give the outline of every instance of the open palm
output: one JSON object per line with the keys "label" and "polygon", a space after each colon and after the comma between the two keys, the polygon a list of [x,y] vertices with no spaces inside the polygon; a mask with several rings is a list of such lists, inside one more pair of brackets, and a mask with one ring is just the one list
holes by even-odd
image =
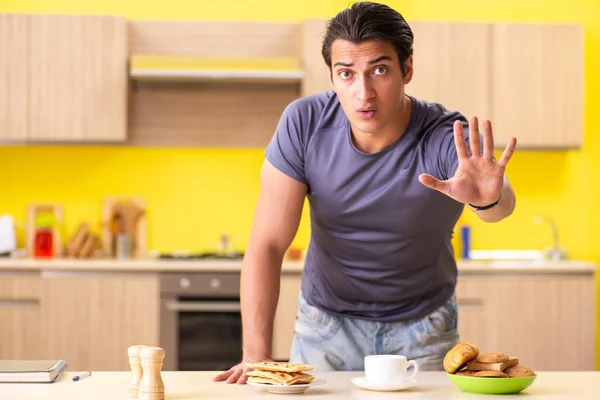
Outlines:
{"label": "open palm", "polygon": [[469,140],[471,153],[469,156],[464,138],[463,124],[459,121],[454,122],[454,140],[458,158],[458,166],[453,177],[446,180],[440,180],[428,174],[420,174],[419,181],[426,186],[442,193],[461,203],[483,206],[493,203],[498,200],[503,186],[505,169],[516,147],[516,138],[511,138],[498,161],[493,160],[494,143],[491,122],[485,121],[483,125],[483,154],[481,154],[479,128],[477,117],[470,117],[469,122]]}

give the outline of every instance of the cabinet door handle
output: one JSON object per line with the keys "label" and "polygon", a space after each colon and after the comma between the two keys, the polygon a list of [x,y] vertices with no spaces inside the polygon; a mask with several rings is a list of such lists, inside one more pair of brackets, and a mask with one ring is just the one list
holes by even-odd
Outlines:
{"label": "cabinet door handle", "polygon": [[0,308],[6,308],[25,307],[36,306],[40,303],[39,299],[0,299]]}
{"label": "cabinet door handle", "polygon": [[461,298],[457,299],[457,305],[460,307],[479,307],[483,306],[483,299],[459,299]]}
{"label": "cabinet door handle", "polygon": [[167,301],[165,305],[169,311],[180,312],[206,312],[210,313],[229,312],[240,312],[241,308],[239,302],[213,302],[207,301],[189,302]]}

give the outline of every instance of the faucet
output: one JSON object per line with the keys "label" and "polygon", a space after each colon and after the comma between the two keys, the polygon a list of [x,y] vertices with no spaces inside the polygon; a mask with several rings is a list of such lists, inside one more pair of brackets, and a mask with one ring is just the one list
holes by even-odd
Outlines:
{"label": "faucet", "polygon": [[231,244],[231,240],[229,235],[225,233],[223,233],[220,238],[221,252],[226,255],[230,255],[232,252]]}
{"label": "faucet", "polygon": [[544,221],[548,222],[552,230],[553,236],[553,247],[548,249],[547,250],[547,257],[555,261],[559,261],[568,257],[566,251],[561,249],[559,241],[559,235],[557,227],[553,219],[549,216],[537,215],[534,219],[534,223],[540,224]]}

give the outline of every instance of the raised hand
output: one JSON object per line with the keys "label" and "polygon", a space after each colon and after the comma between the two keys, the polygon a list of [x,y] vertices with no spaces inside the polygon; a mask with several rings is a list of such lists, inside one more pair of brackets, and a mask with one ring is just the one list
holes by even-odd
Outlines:
{"label": "raised hand", "polygon": [[506,166],[513,154],[517,142],[514,137],[509,140],[504,151],[498,161],[494,161],[494,143],[491,122],[486,120],[483,125],[483,154],[481,154],[480,145],[479,123],[477,117],[470,117],[469,122],[469,140],[471,152],[469,156],[464,138],[463,124],[459,121],[454,122],[454,140],[458,158],[458,166],[453,177],[446,180],[440,180],[428,174],[420,174],[419,181],[423,184],[448,196],[461,203],[479,206],[484,206],[494,203],[499,199],[503,186]]}

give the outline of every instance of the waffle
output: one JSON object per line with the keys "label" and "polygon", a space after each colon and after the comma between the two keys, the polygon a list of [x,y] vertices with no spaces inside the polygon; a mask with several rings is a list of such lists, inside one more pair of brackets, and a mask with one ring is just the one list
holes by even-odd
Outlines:
{"label": "waffle", "polygon": [[258,371],[251,371],[246,374],[249,378],[249,381],[257,383],[263,383],[277,385],[290,386],[296,384],[305,384],[313,382],[315,378],[311,375],[303,372],[296,372],[290,373],[284,372],[262,371]]}
{"label": "waffle", "polygon": [[313,366],[302,364],[297,364],[284,362],[262,361],[264,362],[250,363],[245,363],[246,366],[255,370],[267,371],[284,372],[297,372],[311,370],[313,369]]}
{"label": "waffle", "polygon": [[311,370],[313,366],[301,364],[296,364],[284,362],[270,362],[246,363],[245,365],[254,370],[247,372],[248,381],[254,383],[267,384],[285,386],[290,386],[296,384],[308,384],[315,380],[314,376],[303,371]]}

